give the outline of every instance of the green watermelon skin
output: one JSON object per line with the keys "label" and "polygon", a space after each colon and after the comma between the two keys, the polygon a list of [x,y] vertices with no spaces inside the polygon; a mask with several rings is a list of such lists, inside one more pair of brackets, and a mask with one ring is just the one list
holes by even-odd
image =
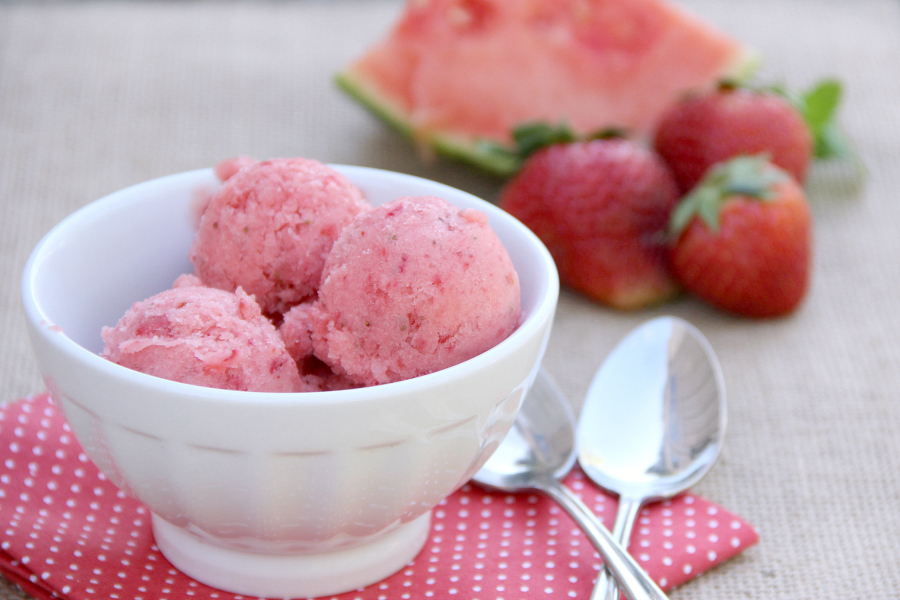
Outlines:
{"label": "green watermelon skin", "polygon": [[577,133],[584,134],[607,128],[622,129],[637,137],[648,137],[663,107],[686,92],[708,88],[724,77],[741,77],[753,63],[753,54],[746,46],[667,0],[411,0],[387,37],[337,75],[337,85],[424,150],[467,162],[503,177],[512,173],[519,163],[496,151],[496,145],[511,146],[511,131],[519,124],[536,121],[567,124]]}

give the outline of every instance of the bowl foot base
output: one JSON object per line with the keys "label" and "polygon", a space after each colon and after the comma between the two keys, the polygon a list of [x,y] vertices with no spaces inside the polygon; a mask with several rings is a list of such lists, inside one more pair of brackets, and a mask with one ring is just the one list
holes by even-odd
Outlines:
{"label": "bowl foot base", "polygon": [[201,583],[232,593],[258,597],[303,598],[334,595],[358,589],[382,580],[398,571],[418,554],[426,542],[430,529],[430,512],[365,544],[318,554],[265,554],[229,549],[203,540],[153,514],[152,521],[156,543],[163,555],[178,569]]}

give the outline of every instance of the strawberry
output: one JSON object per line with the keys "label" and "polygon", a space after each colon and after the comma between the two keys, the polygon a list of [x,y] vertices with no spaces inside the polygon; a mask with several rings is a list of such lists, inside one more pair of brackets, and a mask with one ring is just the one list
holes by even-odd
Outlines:
{"label": "strawberry", "polygon": [[772,91],[758,91],[724,84],[716,90],[687,97],[669,107],[662,115],[657,125],[653,146],[670,166],[683,193],[692,189],[712,165],[738,155],[767,152],[772,162],[788,172],[799,182],[803,183],[813,154],[814,142],[813,134],[801,111],[783,96]]}
{"label": "strawberry", "polygon": [[672,214],[670,263],[673,273],[686,290],[715,306],[738,315],[761,318],[787,314],[796,308],[806,293],[811,265],[812,217],[806,198],[800,185],[789,174],[770,163],[764,155],[738,157],[714,167],[697,187],[684,198]]}
{"label": "strawberry", "polygon": [[596,139],[554,144],[539,149],[528,157],[520,170],[502,189],[499,205],[522,221],[545,243],[556,262],[562,283],[604,304],[623,309],[634,309],[665,300],[675,295],[679,288],[667,268],[666,228],[670,214],[678,199],[677,187],[671,174],[661,159],[649,149],[625,139]]}

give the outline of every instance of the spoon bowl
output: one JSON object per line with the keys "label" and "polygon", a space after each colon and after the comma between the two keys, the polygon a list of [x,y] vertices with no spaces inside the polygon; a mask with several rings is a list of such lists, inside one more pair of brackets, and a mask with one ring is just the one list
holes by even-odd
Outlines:
{"label": "spoon bowl", "polygon": [[562,479],[572,468],[576,459],[575,417],[571,407],[554,381],[546,371],[540,370],[506,438],[475,476],[477,482],[493,488],[514,492],[528,487],[537,479],[549,481]]}
{"label": "spoon bowl", "polygon": [[[577,434],[579,447],[578,460],[583,470],[598,485],[619,495],[619,506],[612,537],[626,548],[637,515],[644,504],[677,495],[698,482],[715,462],[722,446],[726,423],[726,408],[723,378],[717,359],[708,341],[694,326],[679,318],[667,316],[650,320],[629,333],[615,348],[595,375],[582,408]],[[593,599],[616,598],[615,587],[601,574]]]}
{"label": "spoon bowl", "polygon": [[666,596],[608,532],[580,499],[561,483],[561,479],[570,471],[576,459],[576,429],[573,411],[554,382],[545,371],[539,370],[533,386],[525,398],[511,430],[492,456],[475,475],[474,481],[484,486],[509,492],[532,490],[543,492],[558,502],[583,530],[602,557],[613,577],[631,600],[665,600]]}

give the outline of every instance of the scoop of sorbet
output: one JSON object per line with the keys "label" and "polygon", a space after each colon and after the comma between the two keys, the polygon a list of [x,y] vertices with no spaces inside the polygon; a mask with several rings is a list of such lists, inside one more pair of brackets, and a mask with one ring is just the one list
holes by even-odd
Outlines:
{"label": "scoop of sorbet", "polygon": [[311,326],[309,316],[310,302],[305,302],[291,308],[284,316],[282,323],[278,328],[278,332],[283,340],[288,353],[296,363],[304,386],[303,391],[324,391],[349,389],[360,386],[343,375],[334,372],[326,365],[313,355]]}
{"label": "scoop of sorbet", "polygon": [[342,228],[370,207],[356,187],[337,171],[317,161],[302,158],[260,161],[244,161],[237,167],[227,169],[227,178],[205,207],[189,256],[197,275],[206,285],[230,291],[240,286],[249,294],[253,294],[265,314],[280,314],[316,293],[326,256]]}
{"label": "scoop of sorbet", "polygon": [[343,230],[325,264],[318,297],[308,311],[314,354],[337,372],[364,386],[387,383],[427,374],[462,362],[487,350],[508,337],[520,323],[520,293],[518,276],[502,243],[487,223],[487,215],[474,209],[460,210],[441,199],[432,197],[406,198],[378,206],[357,218]]}
{"label": "scoop of sorbet", "polygon": [[100,355],[115,363],[147,374],[179,382],[222,389],[264,392],[296,392],[305,389],[295,364],[272,323],[263,316],[257,303],[240,288],[233,292],[194,285],[186,278],[180,278],[176,287],[134,304],[114,327],[104,327],[101,333],[105,346]]}

